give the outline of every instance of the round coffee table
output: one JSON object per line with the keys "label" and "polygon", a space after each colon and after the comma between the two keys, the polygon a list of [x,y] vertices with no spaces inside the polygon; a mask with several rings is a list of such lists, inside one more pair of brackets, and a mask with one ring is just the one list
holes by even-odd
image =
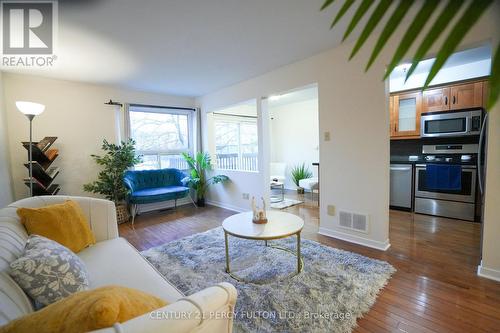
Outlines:
{"label": "round coffee table", "polygon": [[[297,270],[290,277],[297,275],[302,271],[303,265],[303,261],[301,257],[300,242],[300,234],[304,226],[304,222],[299,216],[285,212],[273,211],[266,211],[268,222],[265,224],[256,224],[252,222],[252,212],[246,212],[233,215],[224,220],[222,225],[224,232],[225,240],[226,272],[237,281],[248,282],[231,272],[230,267],[230,260],[228,239],[228,235],[244,239],[264,241],[265,245],[273,248],[291,253],[297,257]],[[269,240],[274,240],[288,237],[296,235],[297,242],[296,249],[296,253],[286,248],[267,244]]]}

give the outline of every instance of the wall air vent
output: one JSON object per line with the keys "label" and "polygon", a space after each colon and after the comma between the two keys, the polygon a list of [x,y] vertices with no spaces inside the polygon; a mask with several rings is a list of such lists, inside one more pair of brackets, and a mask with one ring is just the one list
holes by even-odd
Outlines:
{"label": "wall air vent", "polygon": [[367,215],[358,214],[354,213],[353,216],[353,224],[352,226],[354,230],[363,232],[367,233],[368,231],[368,219]]}
{"label": "wall air vent", "polygon": [[349,229],[354,231],[368,233],[368,215],[361,214],[343,211],[339,211],[339,226],[343,228]]}
{"label": "wall air vent", "polygon": [[340,211],[339,214],[339,225],[342,227],[352,229],[352,213],[344,212],[345,211]]}

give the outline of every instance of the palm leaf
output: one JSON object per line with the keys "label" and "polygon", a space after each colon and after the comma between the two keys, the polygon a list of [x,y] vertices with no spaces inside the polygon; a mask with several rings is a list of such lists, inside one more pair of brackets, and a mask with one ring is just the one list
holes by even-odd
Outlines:
{"label": "palm leaf", "polygon": [[401,0],[398,6],[393,13],[383,30],[373,50],[365,70],[366,71],[369,69],[388,40],[397,28],[404,17],[414,2],[414,0]]}
{"label": "palm leaf", "polygon": [[349,60],[353,58],[373,31],[384,15],[389,7],[391,6],[393,0],[381,0],[377,7],[375,9],[362,32],[355,45],[350,55]]}
{"label": "palm leaf", "polygon": [[474,0],[469,6],[457,23],[455,25],[442,46],[438,53],[425,82],[423,89],[427,87],[454,51],[466,34],[479,19],[485,10],[489,7],[493,0]]}
{"label": "palm leaf", "polygon": [[408,71],[406,76],[405,81],[406,82],[418,65],[420,61],[424,58],[431,47],[452,20],[453,18],[460,9],[464,2],[464,0],[450,0],[447,5],[440,14],[420,45],[415,54],[412,60],[412,64]]}
{"label": "palm leaf", "polygon": [[337,14],[335,18],[330,27],[331,30],[335,25],[343,16],[354,3],[354,0],[346,0],[341,8]]}
{"label": "palm leaf", "polygon": [[[425,2],[408,28],[393,56],[383,79],[388,77],[410,48],[413,42],[426,26],[431,26],[412,58],[412,64],[406,75],[405,82],[412,75],[419,63],[426,56],[430,49],[458,14],[466,0],[449,0],[433,24],[428,22],[437,7],[439,0],[425,0]],[[460,43],[469,30],[474,26],[494,0],[473,0],[456,23],[446,38],[438,53],[424,85],[423,90],[427,87]],[[391,36],[415,1],[411,0],[400,0],[399,5],[392,14],[379,37],[367,65],[365,70],[369,69]],[[394,0],[380,0],[377,6],[369,18],[353,48],[349,57],[349,61],[356,55],[382,19]],[[491,109],[500,97],[500,44],[493,57],[490,82],[491,90],[488,101],[487,109]],[[373,2],[367,0],[363,0],[354,15],[344,35],[343,41],[347,38],[359,23]],[[347,0],[337,14],[331,27],[343,16],[352,5],[352,1]],[[331,5],[335,0],[325,0],[322,10]]]}
{"label": "palm leaf", "polygon": [[489,82],[490,85],[489,90],[489,95],[487,103],[487,109],[490,110],[494,107],[500,96],[500,43],[497,48],[493,59],[491,71],[492,75]]}
{"label": "palm leaf", "polygon": [[326,0],[322,6],[320,10],[322,11],[323,10],[330,6],[335,0]]}
{"label": "palm leaf", "polygon": [[343,36],[342,41],[344,41],[354,29],[361,19],[365,14],[374,2],[374,0],[363,0],[363,1],[358,8],[355,13],[350,23]]}
{"label": "palm leaf", "polygon": [[423,28],[428,19],[436,9],[439,3],[439,0],[425,0],[425,2],[411,24],[410,25],[402,39],[389,65],[385,75],[384,80],[386,79],[403,58],[406,53],[413,43],[416,38]]}

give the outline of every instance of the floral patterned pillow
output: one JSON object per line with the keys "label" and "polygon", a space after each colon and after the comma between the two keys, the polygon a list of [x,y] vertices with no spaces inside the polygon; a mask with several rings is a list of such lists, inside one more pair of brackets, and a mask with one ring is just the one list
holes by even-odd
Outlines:
{"label": "floral patterned pillow", "polygon": [[28,240],[22,256],[10,264],[11,269],[10,274],[24,291],[28,295],[35,301],[35,304],[38,309],[64,298],[78,291],[88,290],[89,285],[89,281],[87,269],[83,261],[70,250],[56,242],[41,236],[35,235],[31,235]]}

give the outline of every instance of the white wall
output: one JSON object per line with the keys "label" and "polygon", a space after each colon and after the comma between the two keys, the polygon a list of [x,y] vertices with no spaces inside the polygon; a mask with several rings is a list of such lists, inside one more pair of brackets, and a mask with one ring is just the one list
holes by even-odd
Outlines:
{"label": "white wall", "polygon": [[[321,207],[320,216],[322,232],[338,237],[360,242],[367,245],[383,249],[388,246],[389,134],[389,117],[387,104],[388,94],[385,83],[381,81],[384,66],[379,64],[368,74],[363,73],[363,65],[368,55],[366,50],[358,58],[351,62],[347,62],[348,53],[352,45],[344,45],[291,65],[283,67],[259,77],[238,84],[199,98],[198,103],[205,112],[254,98],[272,95],[277,92],[287,91],[317,83],[319,91],[319,133],[330,132],[332,138],[330,142],[320,141],[321,181]],[[326,205],[335,205],[337,209],[369,214],[372,226],[369,234],[348,233],[338,227],[337,216],[327,216]],[[223,191],[228,199],[241,197],[243,188],[247,191],[264,191],[258,188],[259,182],[252,182],[252,187],[214,188],[210,193],[210,198],[217,197],[221,200]],[[248,180],[246,174],[232,176],[233,184],[243,184]],[[270,153],[266,161],[266,156],[260,156],[264,163],[270,163]],[[260,186],[264,187],[264,183],[261,179]]]}
{"label": "white wall", "polygon": [[271,118],[270,126],[271,138],[271,162],[281,162],[287,164],[286,173],[285,188],[290,189],[296,189],[296,185],[293,182],[290,174],[291,170],[295,165],[304,163],[317,178],[318,168],[312,165],[313,162],[319,162],[319,124],[318,99],[312,99],[304,101],[291,103],[274,107],[269,106],[269,110]]}
{"label": "white wall", "polygon": [[[389,132],[388,87],[381,79],[401,36],[405,32],[401,29],[389,42],[377,61],[367,73],[363,71],[374,41],[368,42],[351,62],[346,61],[354,44],[345,44],[304,60],[275,70],[263,75],[220,90],[197,99],[197,102],[205,112],[254,98],[258,98],[316,83],[319,89],[319,109],[321,184],[320,232],[335,237],[385,250],[389,245],[389,216],[388,212],[389,200]],[[327,205],[334,205],[337,211],[343,210],[368,214],[370,222],[370,228],[368,234],[347,231],[338,226],[338,213],[334,216],[329,216],[326,211]],[[497,14],[490,11],[481,20],[465,37],[460,47],[475,46],[488,40],[496,29]],[[221,198],[222,191],[227,191],[225,195],[228,199],[241,197],[241,187],[235,186],[231,189],[215,188],[208,196]],[[246,175],[237,175],[231,180],[236,184],[243,184],[246,180]],[[323,141],[324,132],[331,132],[331,141]],[[486,223],[497,223],[500,214],[496,214],[496,221],[486,221]],[[248,190],[258,190],[251,186]],[[500,153],[498,148],[493,154]],[[265,163],[266,156],[261,156]],[[435,47],[431,52],[437,52]]]}
{"label": "white wall", "polygon": [[23,165],[27,158],[26,151],[19,143],[28,139],[29,131],[29,122],[15,107],[15,101],[22,100],[37,102],[46,105],[45,113],[35,118],[33,123],[35,140],[39,140],[45,136],[57,136],[58,139],[53,146],[59,150],[60,155],[53,165],[61,166],[61,172],[58,178],[58,182],[61,186],[61,194],[78,195],[91,195],[83,191],[82,185],[95,179],[98,169],[89,154],[99,154],[102,140],[115,141],[117,136],[117,129],[115,116],[116,107],[104,105],[110,98],[117,101],[135,103],[190,107],[194,106],[194,100],[190,98],[146,93],[126,90],[105,86],[50,79],[26,75],[4,73],[4,87],[12,172],[16,199],[28,196],[28,188],[22,183],[22,179],[27,176],[27,170]]}
{"label": "white wall", "polygon": [[[488,147],[487,154],[487,165],[486,186],[484,215],[482,257],[482,262],[478,270],[480,275],[500,281],[500,177],[500,100],[493,109],[489,111]],[[500,45],[500,1],[495,1],[494,9],[491,12],[494,24],[491,29],[486,31],[492,34],[493,40],[493,45]]]}
{"label": "white wall", "polygon": [[7,205],[13,201],[13,194],[11,176],[10,172],[9,153],[9,142],[7,132],[7,121],[5,103],[4,95],[3,90],[3,76],[1,71],[0,74],[0,190],[0,208]]}

